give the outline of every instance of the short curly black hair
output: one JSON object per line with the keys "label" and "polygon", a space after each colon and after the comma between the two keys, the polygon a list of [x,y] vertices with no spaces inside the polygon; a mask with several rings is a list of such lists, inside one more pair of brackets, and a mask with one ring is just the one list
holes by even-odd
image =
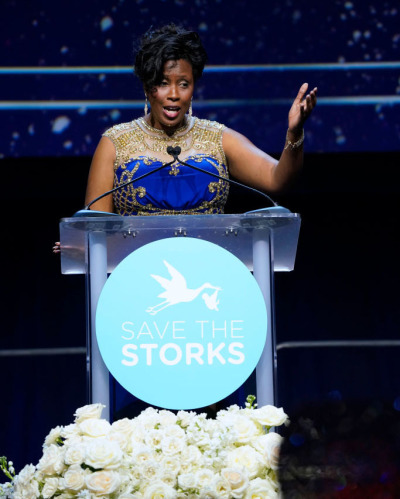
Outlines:
{"label": "short curly black hair", "polygon": [[171,23],[155,30],[149,29],[140,40],[140,44],[136,54],[134,71],[143,84],[145,90],[148,91],[162,82],[164,75],[164,66],[167,61],[183,59],[188,61],[192,66],[194,81],[196,82],[202,75],[204,67],[207,61],[207,55],[200,38],[197,32],[187,30],[184,28]]}

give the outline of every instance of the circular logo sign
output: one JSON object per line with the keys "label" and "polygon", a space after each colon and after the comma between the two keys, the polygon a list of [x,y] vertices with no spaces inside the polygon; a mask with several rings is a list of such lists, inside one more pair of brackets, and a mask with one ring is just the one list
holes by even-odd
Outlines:
{"label": "circular logo sign", "polygon": [[106,366],[117,381],[133,395],[149,404],[171,409],[192,409],[207,406],[228,396],[248,378],[258,363],[266,341],[267,317],[263,296],[252,274],[240,260],[224,249],[212,243],[192,238],[168,238],[145,245],[126,257],[113,271],[102,290],[96,311],[96,328],[99,347]]}

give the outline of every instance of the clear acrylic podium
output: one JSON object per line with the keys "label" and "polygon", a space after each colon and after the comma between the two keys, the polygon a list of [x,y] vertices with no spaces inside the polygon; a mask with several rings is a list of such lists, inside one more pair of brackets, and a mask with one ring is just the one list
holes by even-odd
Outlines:
{"label": "clear acrylic podium", "polygon": [[253,274],[263,294],[267,310],[268,322],[267,341],[262,355],[256,369],[257,403],[261,405],[276,403],[276,359],[274,313],[274,271],[293,271],[300,227],[300,216],[285,210],[264,210],[244,214],[210,215],[135,216],[121,217],[117,215],[63,218],[60,223],[61,269],[63,274],[86,274],[87,326],[87,375],[89,403],[103,403],[106,407],[103,413],[104,417],[110,419],[110,384],[108,371],[101,357],[97,343],[95,327],[95,316],[98,299],[108,276],[119,263],[132,252],[146,244],[161,239],[173,237],[189,237],[200,238],[218,245],[230,252],[242,261]]}

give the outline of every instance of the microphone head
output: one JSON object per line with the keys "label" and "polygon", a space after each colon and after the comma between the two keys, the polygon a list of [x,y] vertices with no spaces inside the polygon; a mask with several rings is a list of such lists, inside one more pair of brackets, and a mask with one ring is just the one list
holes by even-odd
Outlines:
{"label": "microphone head", "polygon": [[181,147],[177,146],[176,147],[168,146],[167,149],[167,153],[172,156],[173,156],[175,160],[177,157],[181,152]]}

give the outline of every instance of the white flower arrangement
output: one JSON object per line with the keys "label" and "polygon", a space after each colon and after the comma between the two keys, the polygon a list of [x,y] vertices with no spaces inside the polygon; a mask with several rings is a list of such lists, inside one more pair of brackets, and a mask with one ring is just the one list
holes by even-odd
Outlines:
{"label": "white flower arrangement", "polygon": [[137,418],[117,420],[112,424],[101,418],[102,404],[87,405],[77,410],[73,424],[51,430],[43,445],[43,454],[37,465],[27,465],[16,476],[12,463],[0,457],[0,467],[9,479],[8,483],[0,485],[0,496],[11,499],[33,498],[48,499],[92,498],[129,499],[175,499],[274,498],[279,496],[279,487],[276,474],[281,436],[270,429],[287,423],[288,419],[282,408],[271,406],[256,408],[255,397],[248,396],[245,409],[235,405],[220,411],[214,420],[193,412],[180,411],[175,414],[167,410],[146,409]]}

